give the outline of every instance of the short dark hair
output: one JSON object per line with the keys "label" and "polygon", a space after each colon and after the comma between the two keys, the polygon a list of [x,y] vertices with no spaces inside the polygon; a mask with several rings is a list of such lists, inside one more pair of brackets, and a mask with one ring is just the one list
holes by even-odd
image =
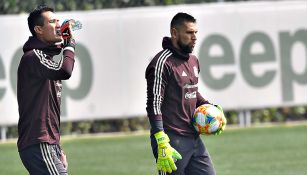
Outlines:
{"label": "short dark hair", "polygon": [[33,36],[36,36],[36,34],[34,30],[34,27],[37,26],[43,26],[44,24],[44,20],[41,14],[44,12],[49,11],[54,12],[54,9],[45,5],[40,5],[38,6],[29,14],[28,19],[28,25],[29,29]]}
{"label": "short dark hair", "polygon": [[176,28],[180,26],[185,22],[191,22],[196,23],[196,19],[192,16],[186,13],[180,12],[176,14],[173,18],[170,25],[171,28]]}

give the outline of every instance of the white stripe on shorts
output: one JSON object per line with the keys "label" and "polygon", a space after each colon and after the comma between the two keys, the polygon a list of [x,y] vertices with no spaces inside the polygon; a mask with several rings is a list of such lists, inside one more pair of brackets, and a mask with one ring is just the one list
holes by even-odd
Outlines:
{"label": "white stripe on shorts", "polygon": [[41,151],[42,155],[43,158],[50,174],[51,175],[59,175],[58,171],[52,159],[52,157],[48,148],[50,146],[46,143],[41,143],[40,146]]}

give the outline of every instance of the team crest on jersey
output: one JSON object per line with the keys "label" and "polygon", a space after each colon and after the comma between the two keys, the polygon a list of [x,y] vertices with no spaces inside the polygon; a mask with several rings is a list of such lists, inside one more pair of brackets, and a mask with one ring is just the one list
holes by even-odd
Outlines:
{"label": "team crest on jersey", "polygon": [[61,90],[62,88],[62,83],[58,81],[54,84]]}
{"label": "team crest on jersey", "polygon": [[61,91],[58,91],[57,93],[57,97],[60,98],[61,98]]}
{"label": "team crest on jersey", "polygon": [[55,85],[57,88],[57,97],[60,98],[61,98],[62,85],[61,81],[57,81],[55,84]]}

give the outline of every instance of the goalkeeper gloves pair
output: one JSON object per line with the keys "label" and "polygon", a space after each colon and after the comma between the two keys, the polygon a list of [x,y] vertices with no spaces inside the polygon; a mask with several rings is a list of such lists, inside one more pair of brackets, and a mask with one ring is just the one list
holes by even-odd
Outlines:
{"label": "goalkeeper gloves pair", "polygon": [[63,48],[68,47],[73,47],[71,48],[75,49],[75,45],[76,45],[75,41],[72,35],[71,28],[71,20],[65,20],[62,24],[60,30],[61,30],[61,34],[63,39],[63,43],[62,46]]}
{"label": "goalkeeper gloves pair", "polygon": [[154,135],[157,142],[158,148],[158,154],[157,165],[157,169],[161,171],[170,173],[175,170],[177,170],[175,163],[177,160],[182,159],[182,157],[174,148],[173,149],[169,143],[170,141],[168,135],[163,132],[164,131],[160,131],[155,134]]}

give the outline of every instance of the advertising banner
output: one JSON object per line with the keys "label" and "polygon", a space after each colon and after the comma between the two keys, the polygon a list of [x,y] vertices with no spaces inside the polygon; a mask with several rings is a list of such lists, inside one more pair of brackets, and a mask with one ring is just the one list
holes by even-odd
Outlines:
{"label": "advertising banner", "polygon": [[[196,17],[198,30],[196,47],[193,53],[199,58],[201,71],[199,81],[199,92],[210,101],[221,105],[227,110],[253,109],[257,108],[278,106],[301,105],[307,104],[307,24],[305,20],[307,13],[307,2],[300,1],[288,2],[274,2],[226,3],[185,5],[158,7],[101,10],[95,11],[61,12],[56,13],[61,21],[71,18],[82,21],[83,29],[74,32],[77,43],[76,54],[76,62],[72,77],[68,80],[63,82],[62,105],[62,120],[77,120],[105,118],[120,118],[146,115],[146,89],[145,70],[148,64],[155,54],[162,50],[162,40],[163,36],[169,36],[170,21],[177,12],[186,12]],[[0,125],[16,124],[18,120],[18,108],[16,94],[17,69],[22,53],[22,47],[30,35],[27,23],[27,14],[20,15],[6,15],[0,16],[1,29],[0,60]]]}

